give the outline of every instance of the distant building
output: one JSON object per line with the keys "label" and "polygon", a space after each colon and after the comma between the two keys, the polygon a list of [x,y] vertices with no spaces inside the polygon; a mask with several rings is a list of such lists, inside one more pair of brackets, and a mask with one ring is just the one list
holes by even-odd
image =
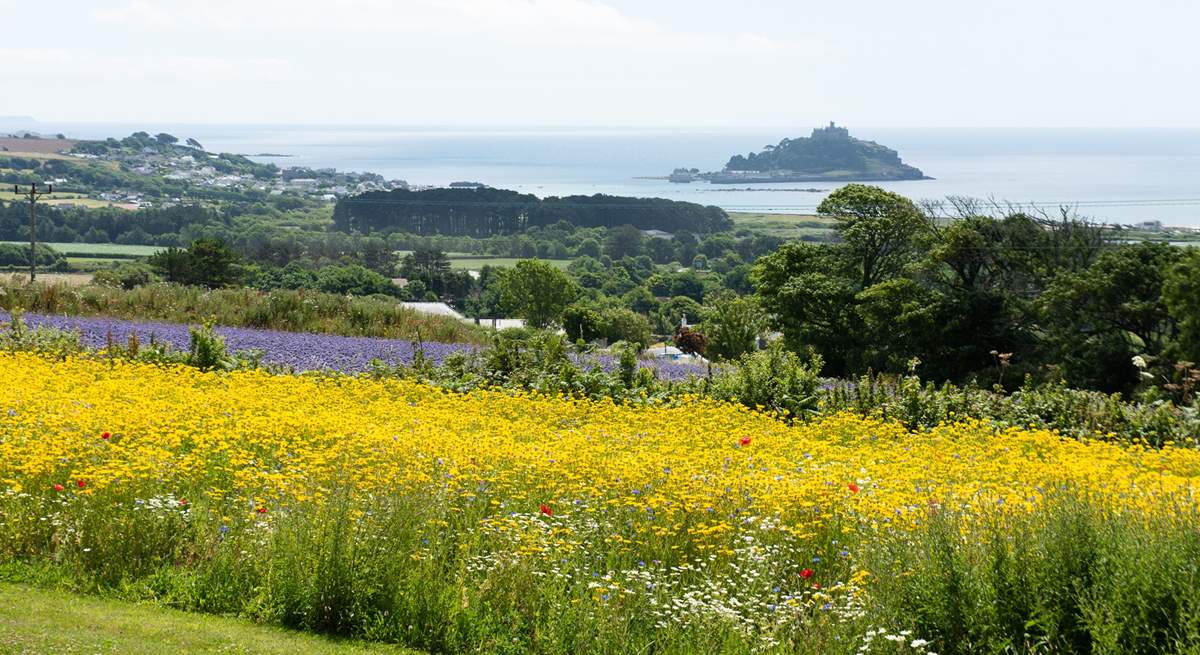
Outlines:
{"label": "distant building", "polygon": [[667,240],[673,239],[673,234],[662,230],[654,229],[650,229],[648,230],[640,230],[643,234],[649,237]]}
{"label": "distant building", "polygon": [[668,180],[673,183],[691,183],[696,179],[696,175],[691,170],[684,168],[677,168],[669,175]]}
{"label": "distant building", "polygon": [[1159,232],[1163,231],[1163,223],[1159,220],[1149,220],[1133,224],[1132,226],[1134,229],[1153,232]]}

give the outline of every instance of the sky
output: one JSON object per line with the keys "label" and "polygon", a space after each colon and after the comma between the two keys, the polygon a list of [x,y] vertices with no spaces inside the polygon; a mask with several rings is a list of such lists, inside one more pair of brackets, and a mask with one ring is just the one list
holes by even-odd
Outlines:
{"label": "sky", "polygon": [[127,0],[47,1],[0,0],[0,116],[30,116],[46,122],[265,123],[435,125],[747,127],[820,124],[828,121],[872,127],[1200,127],[1200,41],[1196,37],[1200,4],[1191,0],[820,0],[339,0]]}

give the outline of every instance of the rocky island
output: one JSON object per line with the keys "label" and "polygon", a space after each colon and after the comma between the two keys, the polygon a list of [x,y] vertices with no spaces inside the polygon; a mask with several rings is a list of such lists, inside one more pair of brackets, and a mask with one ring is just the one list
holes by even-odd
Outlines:
{"label": "rocky island", "polygon": [[811,136],[782,140],[778,145],[766,147],[762,152],[733,156],[720,172],[699,173],[696,169],[676,169],[668,179],[672,182],[683,183],[702,180],[717,184],[829,181],[834,182],[911,180],[930,179],[919,169],[904,163],[897,152],[880,144],[851,137],[847,129],[831,123],[826,127],[814,129]]}

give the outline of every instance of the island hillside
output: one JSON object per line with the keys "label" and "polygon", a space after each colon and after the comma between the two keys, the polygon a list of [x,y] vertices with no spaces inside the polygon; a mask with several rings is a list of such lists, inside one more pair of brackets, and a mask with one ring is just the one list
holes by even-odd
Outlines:
{"label": "island hillside", "polygon": [[928,179],[921,170],[903,163],[898,152],[878,143],[852,138],[847,129],[831,122],[828,127],[814,129],[810,138],[783,139],[777,146],[767,146],[762,152],[733,156],[721,172],[707,174],[702,177],[714,183],[827,180],[832,181],[875,181]]}

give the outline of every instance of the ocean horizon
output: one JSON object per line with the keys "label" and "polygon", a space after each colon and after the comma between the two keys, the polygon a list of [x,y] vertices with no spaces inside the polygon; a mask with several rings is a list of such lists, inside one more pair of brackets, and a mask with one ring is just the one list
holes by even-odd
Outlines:
{"label": "ocean horizon", "polygon": [[[729,211],[809,214],[838,183],[814,182],[740,185],[674,184],[662,179],[678,166],[718,171],[732,155],[757,151],[784,138],[806,137],[814,126],[766,128],[546,127],[483,127],[117,123],[37,122],[23,125],[0,125],[0,131],[23,129],[78,138],[123,137],[136,130],[169,132],[180,138],[195,138],[211,151],[233,152],[281,165],[373,172],[416,185],[445,185],[455,181],[471,181],[546,197],[597,193],[642,197],[661,197],[719,206]],[[849,124],[851,135],[896,149],[904,160],[934,179],[876,183],[918,201],[962,196],[1039,209],[1056,215],[1062,206],[1099,222],[1122,223],[1157,220],[1173,226],[1200,227],[1200,128],[859,128]],[[258,157],[264,152],[288,157]]]}

